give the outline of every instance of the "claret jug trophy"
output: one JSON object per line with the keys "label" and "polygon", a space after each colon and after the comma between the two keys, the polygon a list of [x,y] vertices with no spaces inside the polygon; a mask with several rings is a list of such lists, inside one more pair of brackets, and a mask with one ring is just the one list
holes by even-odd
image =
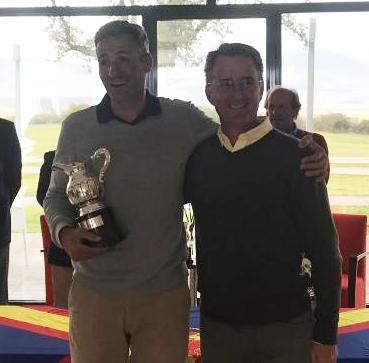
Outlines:
{"label": "claret jug trophy", "polygon": [[[71,204],[77,207],[78,216],[75,221],[78,226],[87,230],[95,233],[101,237],[100,241],[96,242],[88,240],[83,241],[85,244],[93,247],[104,246],[111,246],[121,241],[123,237],[118,230],[114,222],[113,216],[109,207],[104,204],[100,199],[104,193],[104,175],[110,163],[110,152],[105,148],[98,148],[95,152],[86,162],[74,162],[70,164],[55,163],[53,168],[62,170],[65,174],[69,176],[69,180],[66,189],[67,196]],[[100,158],[104,159],[103,163],[99,171],[96,171],[95,165]]]}

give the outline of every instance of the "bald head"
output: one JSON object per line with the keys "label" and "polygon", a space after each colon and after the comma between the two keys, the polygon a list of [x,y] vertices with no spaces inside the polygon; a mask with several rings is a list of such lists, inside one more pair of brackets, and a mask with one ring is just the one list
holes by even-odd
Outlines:
{"label": "bald head", "polygon": [[297,117],[301,106],[297,92],[293,90],[279,86],[269,89],[265,103],[265,107],[270,120],[273,126],[281,131],[289,133],[293,130],[295,126],[294,121]]}

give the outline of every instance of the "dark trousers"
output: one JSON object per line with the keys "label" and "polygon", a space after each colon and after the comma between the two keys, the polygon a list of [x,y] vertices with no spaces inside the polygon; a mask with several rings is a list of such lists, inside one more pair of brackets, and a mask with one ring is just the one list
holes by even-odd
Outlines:
{"label": "dark trousers", "polygon": [[9,249],[10,245],[6,244],[5,246],[0,247],[0,304],[3,305],[8,303],[8,281],[9,259]]}
{"label": "dark trousers", "polygon": [[201,348],[203,363],[221,363],[225,362],[240,363],[311,363],[312,335],[312,315],[310,311],[297,317],[285,322],[279,322],[262,325],[255,325],[235,326],[225,323],[209,319],[201,315]]}

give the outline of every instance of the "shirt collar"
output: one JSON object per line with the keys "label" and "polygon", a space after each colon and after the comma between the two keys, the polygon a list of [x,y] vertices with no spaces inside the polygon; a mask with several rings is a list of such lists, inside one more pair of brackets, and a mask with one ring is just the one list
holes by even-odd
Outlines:
{"label": "shirt collar", "polygon": [[156,96],[152,95],[146,90],[145,106],[141,113],[139,114],[133,122],[129,122],[113,114],[111,106],[111,101],[109,95],[106,93],[102,100],[97,106],[97,118],[99,123],[106,123],[113,119],[116,119],[124,123],[130,124],[132,125],[136,123],[145,119],[150,116],[159,115],[161,112],[160,100]]}
{"label": "shirt collar", "polygon": [[235,152],[240,150],[258,141],[272,130],[272,126],[268,118],[262,116],[257,118],[263,120],[259,125],[252,129],[244,133],[240,134],[234,146],[233,147],[228,137],[222,132],[221,127],[219,127],[218,132],[218,137],[220,141],[221,145],[231,152]]}

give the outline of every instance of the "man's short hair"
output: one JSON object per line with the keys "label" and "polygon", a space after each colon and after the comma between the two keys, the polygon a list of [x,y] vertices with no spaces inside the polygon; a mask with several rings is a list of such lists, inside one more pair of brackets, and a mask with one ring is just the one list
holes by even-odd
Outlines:
{"label": "man's short hair", "polygon": [[94,40],[95,46],[102,40],[110,37],[122,35],[130,35],[140,48],[145,52],[149,52],[149,44],[146,32],[142,27],[136,24],[127,21],[121,20],[116,20],[108,23],[104,25],[96,32]]}
{"label": "man's short hair", "polygon": [[288,92],[291,96],[291,103],[292,109],[296,110],[295,111],[295,117],[296,119],[298,115],[301,108],[301,105],[297,91],[295,89],[291,88],[284,87],[280,85],[277,85],[268,90],[266,98],[264,103],[264,107],[267,111],[268,107],[269,97],[274,91],[278,90],[282,90]]}
{"label": "man's short hair", "polygon": [[240,56],[251,59],[255,65],[259,79],[257,80],[263,81],[263,63],[259,52],[254,48],[252,46],[240,43],[222,43],[217,50],[209,52],[206,59],[205,68],[206,82],[208,83],[212,81],[212,75],[211,75],[216,59],[220,56]]}

